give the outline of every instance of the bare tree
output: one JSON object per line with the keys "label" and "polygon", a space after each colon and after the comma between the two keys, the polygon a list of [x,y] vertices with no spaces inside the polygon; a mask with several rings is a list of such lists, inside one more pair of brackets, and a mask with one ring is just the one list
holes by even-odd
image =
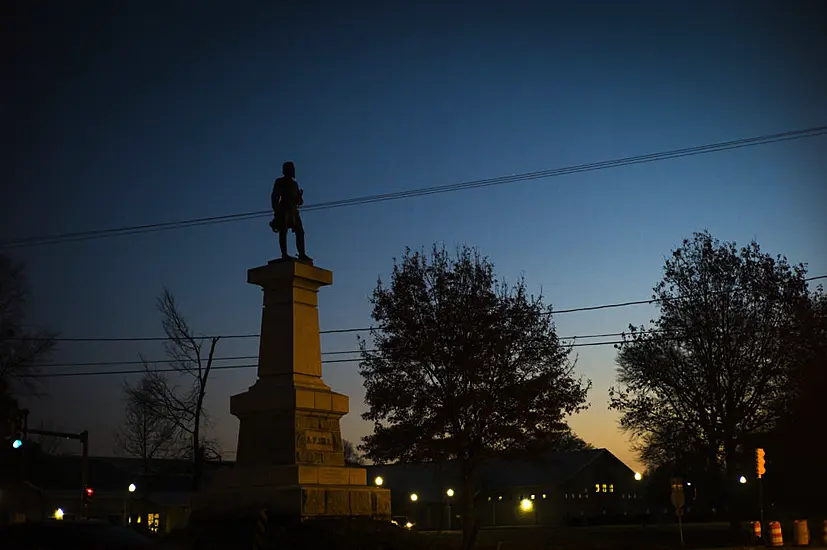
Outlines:
{"label": "bare tree", "polygon": [[127,455],[141,460],[143,472],[150,472],[154,459],[178,457],[182,455],[187,442],[182,440],[182,431],[176,423],[160,410],[154,407],[150,396],[151,382],[146,374],[134,387],[124,383],[125,402],[124,421],[115,434],[116,449]]}
{"label": "bare tree", "polygon": [[55,334],[44,330],[27,330],[24,324],[26,309],[30,298],[30,294],[22,265],[13,262],[8,256],[0,254],[0,379],[5,380],[11,394],[39,395],[41,389],[40,380],[36,376],[38,372],[37,362],[48,356],[55,346]]}
{"label": "bare tree", "polygon": [[162,326],[167,338],[165,349],[169,366],[175,371],[171,377],[144,361],[146,373],[141,391],[135,394],[154,414],[172,423],[188,441],[186,456],[193,462],[193,489],[197,490],[200,485],[203,463],[209,454],[215,454],[216,444],[204,437],[204,429],[207,419],[204,403],[210,373],[219,337],[196,336],[178,309],[174,296],[166,288],[156,304],[162,315]]}

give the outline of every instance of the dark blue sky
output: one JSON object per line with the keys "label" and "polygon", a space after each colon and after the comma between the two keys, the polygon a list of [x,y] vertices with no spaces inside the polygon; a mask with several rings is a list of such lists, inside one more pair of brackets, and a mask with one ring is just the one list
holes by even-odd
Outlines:
{"label": "dark blue sky", "polygon": [[[50,9],[35,14],[32,2],[19,1],[15,18],[4,17],[4,52],[11,53],[2,93],[4,199],[0,205],[2,240],[267,209],[272,181],[284,160],[293,160],[308,204],[546,169],[827,124],[827,49],[823,35],[827,20],[822,2],[602,2],[550,8],[548,2],[468,3],[345,3],[272,2],[42,2]],[[660,275],[664,255],[693,231],[709,228],[717,237],[743,244],[755,237],[767,251],[809,263],[812,275],[827,274],[827,137],[464,192],[307,213],[308,250],[320,266],[334,270],[336,283],[321,295],[321,324],[328,329],[369,325],[368,294],[407,246],[466,243],[480,247],[511,281],[521,273],[559,309],[647,298]],[[278,243],[263,219],[191,229],[12,250],[28,266],[35,296],[32,320],[73,336],[158,336],[161,327],[153,302],[165,284],[175,293],[193,326],[203,333],[246,333],[258,331],[261,293],[245,283],[246,270],[275,257]],[[52,379],[49,397],[36,405],[35,417],[63,430],[90,429],[94,453],[108,453],[121,409],[120,376]],[[615,367],[612,347],[579,348],[579,371],[594,380],[590,410],[571,421],[582,437],[636,464],[605,403]],[[232,451],[237,423],[228,413],[228,397],[253,383],[255,370],[216,371],[208,399],[218,437]],[[561,335],[615,332],[652,318],[653,308],[639,307],[558,316]],[[53,358],[62,362],[161,358],[154,344],[64,343]],[[325,365],[325,381],[351,396],[352,412],[343,422],[346,437],[357,440],[369,428],[360,420],[362,389],[355,363]],[[356,349],[356,335],[323,336],[324,352]],[[256,340],[222,342],[220,355],[255,355]]]}

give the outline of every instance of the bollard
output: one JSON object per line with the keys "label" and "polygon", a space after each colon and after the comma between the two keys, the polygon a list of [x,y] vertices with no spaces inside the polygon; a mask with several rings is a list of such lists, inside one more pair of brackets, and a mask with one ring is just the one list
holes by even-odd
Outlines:
{"label": "bollard", "polygon": [[770,532],[770,546],[777,547],[783,547],[783,537],[780,523],[776,521],[771,521],[773,522],[769,522]]}
{"label": "bollard", "polygon": [[751,523],[753,530],[753,535],[756,540],[760,540],[762,535],[762,531],[761,522],[755,521],[751,522]]}
{"label": "bollard", "polygon": [[808,528],[808,524],[807,520],[795,520],[794,525],[794,542],[796,546],[808,546],[810,541],[810,536]]}

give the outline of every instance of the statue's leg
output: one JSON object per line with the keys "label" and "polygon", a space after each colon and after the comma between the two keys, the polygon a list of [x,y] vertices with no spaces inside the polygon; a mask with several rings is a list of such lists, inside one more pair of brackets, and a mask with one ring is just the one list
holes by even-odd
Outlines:
{"label": "statue's leg", "polygon": [[279,244],[282,258],[288,258],[287,244],[287,240],[288,224],[286,223],[286,219],[281,219],[279,226]]}
{"label": "statue's leg", "polygon": [[295,222],[294,232],[296,236],[296,244],[300,260],[310,260],[306,253],[305,244],[305,234],[301,220],[299,216],[296,216]]}
{"label": "statue's leg", "polygon": [[305,241],[305,234],[302,228],[300,228],[295,231],[296,239],[296,244],[300,259],[301,258],[306,258]]}

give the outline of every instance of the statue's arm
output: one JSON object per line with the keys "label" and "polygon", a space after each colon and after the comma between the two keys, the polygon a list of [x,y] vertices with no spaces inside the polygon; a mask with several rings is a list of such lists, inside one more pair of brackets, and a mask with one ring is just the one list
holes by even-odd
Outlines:
{"label": "statue's arm", "polygon": [[273,189],[271,195],[271,206],[274,211],[276,211],[280,200],[280,195],[277,184],[274,184]]}

